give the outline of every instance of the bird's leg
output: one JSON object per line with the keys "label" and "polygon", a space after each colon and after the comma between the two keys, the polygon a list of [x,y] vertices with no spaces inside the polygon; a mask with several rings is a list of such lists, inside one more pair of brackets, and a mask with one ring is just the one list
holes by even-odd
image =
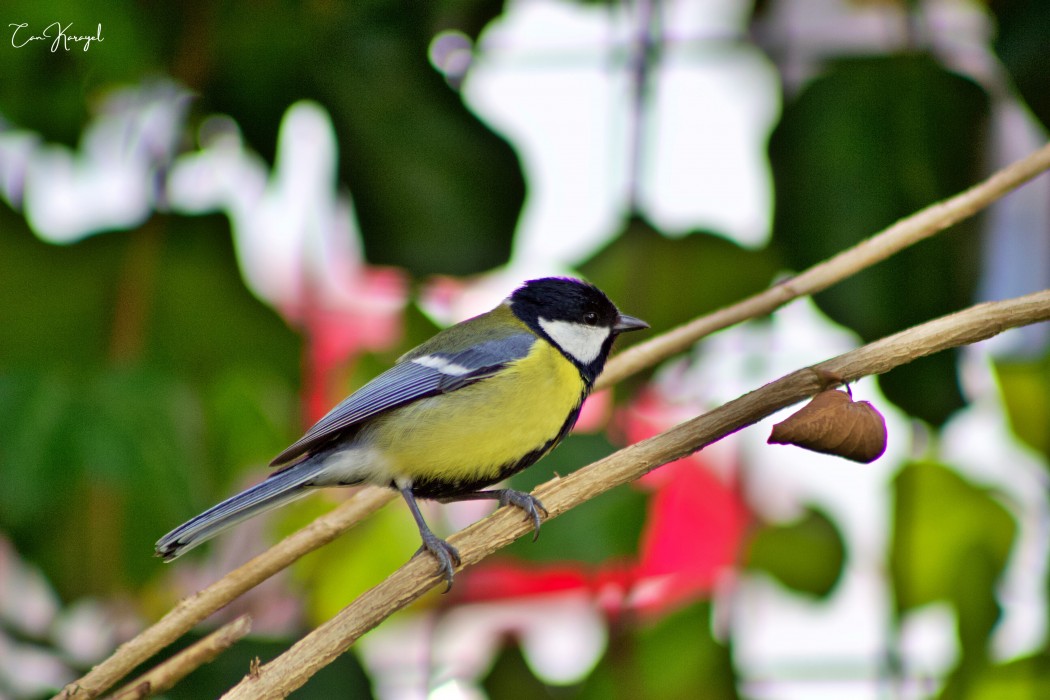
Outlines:
{"label": "bird's leg", "polygon": [[465,500],[480,500],[487,499],[498,500],[500,506],[513,505],[523,510],[532,520],[534,528],[533,542],[538,539],[541,523],[540,511],[547,517],[548,511],[540,500],[528,493],[510,489],[495,489],[474,491],[438,499],[442,503]]}
{"label": "bird's leg", "polygon": [[423,544],[419,551],[426,550],[437,559],[447,585],[445,593],[452,589],[454,568],[461,563],[460,555],[455,547],[433,534],[424,519],[413,494],[411,486],[399,486],[399,490],[408,505],[417,525]]}

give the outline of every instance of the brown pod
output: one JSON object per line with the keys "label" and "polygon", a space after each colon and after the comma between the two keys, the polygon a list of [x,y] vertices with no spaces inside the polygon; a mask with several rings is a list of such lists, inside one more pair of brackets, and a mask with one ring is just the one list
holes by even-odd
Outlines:
{"label": "brown pod", "polygon": [[768,444],[791,444],[818,452],[840,456],[857,462],[868,463],[875,460],[885,452],[887,441],[887,433],[884,417],[868,401],[855,401],[845,392],[837,390],[827,390],[818,394],[804,407],[773,427]]}

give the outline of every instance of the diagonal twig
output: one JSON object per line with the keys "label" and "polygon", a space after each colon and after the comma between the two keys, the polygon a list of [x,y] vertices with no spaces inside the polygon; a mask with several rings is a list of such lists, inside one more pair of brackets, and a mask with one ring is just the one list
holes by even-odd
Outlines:
{"label": "diagonal twig", "polygon": [[684,351],[701,338],[741,322],[766,315],[797,298],[819,292],[967,218],[1050,168],[1050,143],[998,171],[985,180],[958,194],[929,206],[893,224],[879,233],[783,282],[737,303],[701,317],[627,349],[611,359],[596,385],[597,389],[608,387],[639,371]]}
{"label": "diagonal twig", "polygon": [[129,683],[123,688],[114,693],[108,700],[134,700],[151,697],[164,692],[172,687],[187,675],[201,666],[213,660],[220,654],[249,633],[252,620],[248,615],[242,615]]}
{"label": "diagonal twig", "polygon": [[394,494],[385,489],[367,488],[359,491],[345,502],[204,589],[180,602],[160,620],[124,644],[82,678],[68,685],[56,696],[55,700],[94,698],[106,691],[140,664],[183,635],[199,622],[220,608],[308,553],[334,539],[393,498]]}
{"label": "diagonal twig", "polygon": [[[937,352],[986,339],[1014,327],[1050,320],[1050,289],[1005,301],[986,303],[910,328],[811,367],[803,368],[654,437],[628,447],[564,477],[546,482],[533,492],[546,504],[550,519],[614,487],[633,480],[663,464],[689,454],[826,388],[828,375],[849,383],[863,376],[883,373],[900,365]],[[347,649],[365,632],[445,579],[430,556],[416,556],[380,584],[366,592],[332,618],[226,693],[224,700],[284,698]],[[532,525],[514,508],[503,508],[450,538],[461,554],[463,567],[474,564],[532,529]]]}

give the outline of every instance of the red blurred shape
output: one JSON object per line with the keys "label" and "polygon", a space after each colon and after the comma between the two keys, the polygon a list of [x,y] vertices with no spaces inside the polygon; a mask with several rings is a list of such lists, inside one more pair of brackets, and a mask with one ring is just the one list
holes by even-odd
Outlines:
{"label": "red blurred shape", "polygon": [[708,469],[694,456],[665,465],[658,470],[661,478],[653,495],[641,540],[638,579],[642,581],[664,580],[655,595],[642,596],[634,601],[633,607],[648,609],[666,609],[709,594],[724,571],[733,566],[748,519],[746,506],[735,492]]}
{"label": "red blurred shape", "polygon": [[[750,516],[747,507],[734,488],[714,472],[707,460],[718,460],[733,453],[723,449],[716,454],[698,453],[663,466],[639,479],[638,486],[652,492],[637,561],[610,560],[598,566],[569,562],[543,566],[519,564],[509,560],[479,566],[457,579],[458,593],[468,601],[511,599],[572,590],[587,590],[610,617],[629,611],[658,615],[710,595],[722,574],[733,567]],[[695,408],[669,403],[654,389],[647,390],[620,415],[619,426],[632,443],[650,437],[699,412]],[[720,473],[733,473],[732,465],[718,464]]]}
{"label": "red blurred shape", "polygon": [[355,358],[362,352],[387,350],[397,343],[402,331],[402,313],[407,294],[407,283],[404,273],[394,268],[361,268],[354,279],[352,288],[341,294],[340,303],[325,303],[319,299],[306,304],[302,311],[301,320],[307,340],[305,363],[306,417],[311,425],[321,418],[346,395],[345,372]]}

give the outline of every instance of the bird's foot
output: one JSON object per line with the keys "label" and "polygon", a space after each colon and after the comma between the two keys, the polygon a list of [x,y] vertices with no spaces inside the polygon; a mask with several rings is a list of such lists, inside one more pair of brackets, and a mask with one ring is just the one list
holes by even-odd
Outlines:
{"label": "bird's foot", "polygon": [[432,555],[437,561],[446,582],[445,594],[451,590],[454,576],[454,569],[462,563],[458,550],[446,541],[436,536],[431,531],[421,532],[423,543],[417,553],[425,551]]}
{"label": "bird's foot", "polygon": [[523,510],[532,520],[534,528],[534,534],[533,541],[538,540],[541,524],[540,510],[545,518],[549,514],[542,502],[531,494],[510,489],[500,489],[498,500],[500,506],[513,505]]}

